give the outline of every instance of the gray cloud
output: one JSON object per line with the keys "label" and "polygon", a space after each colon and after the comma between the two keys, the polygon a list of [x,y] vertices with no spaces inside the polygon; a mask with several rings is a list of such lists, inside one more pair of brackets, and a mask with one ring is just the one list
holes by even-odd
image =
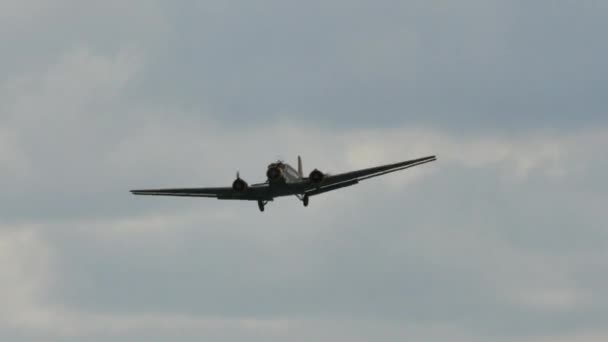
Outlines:
{"label": "gray cloud", "polygon": [[[586,298],[584,279],[595,273],[596,267],[587,264],[602,254],[604,235],[596,226],[587,224],[580,218],[568,218],[569,203],[548,205],[536,200],[535,191],[527,189],[529,182],[516,187],[495,185],[496,180],[480,171],[462,169],[455,177],[442,173],[408,188],[404,194],[387,194],[370,186],[328,199],[315,199],[313,213],[302,212],[297,203],[277,204],[272,216],[253,226],[249,223],[257,213],[242,205],[229,210],[242,218],[226,221],[207,214],[216,210],[213,203],[194,213],[185,221],[168,219],[133,234],[110,223],[106,226],[117,235],[104,238],[90,235],[92,228],[72,229],[55,229],[48,238],[59,243],[76,238],[79,248],[68,251],[63,262],[68,268],[64,300],[71,300],[94,311],[155,311],[163,308],[170,311],[233,317],[261,316],[266,317],[334,315],[377,316],[414,322],[438,321],[453,324],[458,322],[487,333],[505,330],[534,333],[579,328],[596,320],[594,310],[602,310],[601,298]],[[566,292],[572,299],[527,303],[544,292]],[[375,200],[365,204],[367,211],[361,211],[360,202],[347,200],[349,195]],[[444,193],[468,194],[466,202],[442,197]],[[497,194],[493,202],[485,204],[487,191]],[[530,202],[508,196],[509,188]],[[580,309],[584,314],[577,320],[571,316]],[[531,217],[540,217],[549,222],[538,224]],[[592,210],[599,223],[604,213]],[[565,321],[558,326],[552,325],[556,319]],[[92,251],[86,259],[81,253],[85,251]],[[333,215],[326,212],[329,207],[336,211]],[[579,292],[585,293],[579,304]]]}
{"label": "gray cloud", "polygon": [[[259,2],[253,4],[242,1],[94,3],[64,0],[51,4],[40,1],[0,3],[0,35],[5,47],[0,64],[0,260],[5,266],[0,272],[0,338],[18,341],[44,340],[286,340],[458,340],[535,341],[562,340],[597,341],[606,339],[606,184],[605,68],[606,48],[602,42],[607,8],[601,1],[551,3],[466,1],[455,4],[441,1]],[[302,153],[307,170],[316,167],[333,172],[432,153],[440,155],[437,163],[314,199],[305,211],[295,199],[276,201],[263,216],[249,203],[130,197],[129,188],[229,184],[237,169],[250,181],[261,180],[265,163],[280,156],[289,160]]]}
{"label": "gray cloud", "polygon": [[452,129],[507,129],[571,127],[603,120],[604,61],[607,51],[601,43],[606,7],[598,2],[587,2],[583,5],[564,3],[552,6],[480,1],[469,1],[450,4],[435,1],[383,2],[314,2],[307,5],[270,1],[261,6],[233,2],[217,7],[183,5],[178,13],[180,31],[197,32],[194,36],[184,34],[171,42],[171,53],[163,58],[145,82],[156,86],[155,93],[164,101],[177,101],[198,108],[202,107],[233,121],[251,122],[275,119],[285,115],[294,115],[334,126],[409,123],[440,125]]}

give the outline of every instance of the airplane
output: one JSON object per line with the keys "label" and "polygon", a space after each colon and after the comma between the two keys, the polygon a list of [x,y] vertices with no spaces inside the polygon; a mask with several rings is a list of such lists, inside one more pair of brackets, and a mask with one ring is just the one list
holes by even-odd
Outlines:
{"label": "airplane", "polygon": [[221,200],[240,200],[257,201],[259,210],[263,212],[267,203],[278,197],[295,195],[306,208],[309,204],[309,198],[316,195],[354,185],[364,180],[427,163],[437,160],[435,156],[430,156],[412,160],[378,166],[334,175],[324,173],[317,169],[311,171],[308,177],[304,177],[301,157],[298,155],[298,169],[296,170],[288,164],[280,160],[269,165],[266,172],[267,182],[249,185],[245,180],[241,179],[239,171],[231,187],[189,188],[130,190],[133,195],[149,195],[194,197],[215,198]]}

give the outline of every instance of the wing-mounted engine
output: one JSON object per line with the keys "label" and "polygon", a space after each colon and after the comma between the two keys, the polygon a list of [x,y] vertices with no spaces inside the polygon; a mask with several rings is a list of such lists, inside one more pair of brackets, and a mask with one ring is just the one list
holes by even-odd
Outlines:
{"label": "wing-mounted engine", "polygon": [[242,193],[247,191],[248,187],[248,183],[242,179],[240,177],[239,173],[237,173],[237,179],[233,182],[232,187],[232,189],[236,192]]}
{"label": "wing-mounted engine", "polygon": [[317,169],[316,169],[312,171],[309,176],[309,180],[314,184],[318,184],[322,182],[325,178],[325,174]]}

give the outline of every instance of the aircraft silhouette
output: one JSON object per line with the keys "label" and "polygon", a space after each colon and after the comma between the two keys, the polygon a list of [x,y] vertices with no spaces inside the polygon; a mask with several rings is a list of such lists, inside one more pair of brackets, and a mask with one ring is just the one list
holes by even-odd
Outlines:
{"label": "aircraft silhouette", "polygon": [[402,170],[437,160],[435,156],[430,156],[422,158],[332,175],[327,174],[315,169],[305,178],[302,166],[302,160],[298,155],[298,169],[296,170],[288,164],[280,160],[269,165],[266,172],[267,182],[250,185],[240,177],[238,172],[231,187],[189,188],[131,190],[131,194],[140,195],[178,196],[216,198],[222,200],[242,200],[257,201],[259,210],[263,212],[266,204],[278,197],[294,195],[300,199],[304,206],[308,206],[310,197],[356,184],[363,180]]}

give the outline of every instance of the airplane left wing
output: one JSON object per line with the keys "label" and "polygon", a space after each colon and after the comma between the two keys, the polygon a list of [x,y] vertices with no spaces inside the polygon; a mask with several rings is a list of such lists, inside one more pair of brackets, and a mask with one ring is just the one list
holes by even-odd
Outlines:
{"label": "airplane left wing", "polygon": [[268,184],[257,184],[249,187],[243,191],[236,191],[231,187],[196,188],[185,188],[163,189],[130,190],[132,194],[137,195],[173,196],[186,197],[194,197],[215,198],[223,200],[259,200],[267,198]]}
{"label": "airplane left wing", "polygon": [[427,157],[401,162],[348,172],[340,174],[327,176],[318,184],[309,183],[306,193],[310,196],[357,184],[360,181],[394,172],[402,170],[437,160],[435,156],[429,156]]}

